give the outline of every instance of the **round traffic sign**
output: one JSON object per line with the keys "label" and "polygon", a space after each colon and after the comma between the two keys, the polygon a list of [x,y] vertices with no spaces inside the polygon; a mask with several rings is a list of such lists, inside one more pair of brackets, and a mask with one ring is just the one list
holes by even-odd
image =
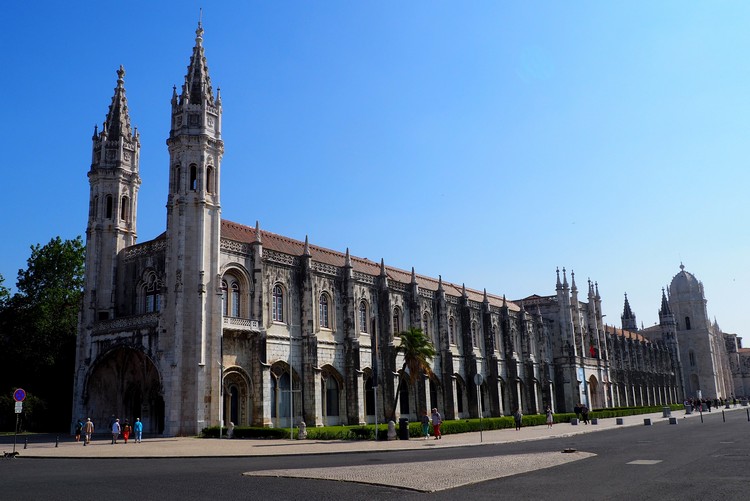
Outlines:
{"label": "round traffic sign", "polygon": [[22,402],[26,397],[26,393],[24,389],[19,388],[17,389],[16,389],[13,395],[14,400],[17,402]]}

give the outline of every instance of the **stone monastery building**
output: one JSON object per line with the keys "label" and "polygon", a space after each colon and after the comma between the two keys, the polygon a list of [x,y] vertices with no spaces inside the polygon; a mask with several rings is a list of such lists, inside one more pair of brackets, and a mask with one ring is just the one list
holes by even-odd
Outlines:
{"label": "stone monastery building", "polygon": [[142,419],[145,432],[188,436],[221,422],[242,425],[289,427],[291,417],[310,426],[382,422],[391,416],[402,361],[395,351],[400,331],[420,326],[435,344],[434,375],[403,384],[396,414],[415,419],[422,410],[437,407],[448,420],[480,416],[503,415],[520,406],[524,413],[541,413],[548,404],[557,412],[569,412],[580,401],[592,408],[677,402],[701,388],[705,396],[730,396],[734,387],[720,330],[707,321],[702,286],[684,269],[673,279],[669,300],[663,291],[659,325],[638,333],[626,297],[623,329],[604,326],[598,284],[590,282],[579,292],[573,272],[558,269],[554,294],[509,301],[505,297],[424,276],[310,244],[221,218],[220,197],[223,152],[221,95],[212,90],[200,23],[184,84],[171,100],[166,231],[153,240],[136,244],[136,218],[139,186],[139,134],[131,128],[122,66],[103,129],[95,129],[89,178],[90,204],[86,237],[86,277],[78,340],[73,417],[89,417],[101,427],[113,414],[122,419]]}

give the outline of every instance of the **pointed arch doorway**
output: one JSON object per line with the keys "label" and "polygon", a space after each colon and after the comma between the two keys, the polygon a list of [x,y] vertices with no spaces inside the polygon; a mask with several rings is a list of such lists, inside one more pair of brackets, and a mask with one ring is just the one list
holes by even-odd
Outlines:
{"label": "pointed arch doorway", "polygon": [[119,418],[123,423],[126,419],[132,424],[136,418],[141,420],[145,434],[162,434],[164,430],[164,422],[165,408],[160,377],[157,367],[147,355],[136,349],[121,346],[113,349],[100,357],[94,364],[86,383],[83,400],[87,415],[83,419],[90,417],[94,423],[97,431],[105,431],[112,417]]}

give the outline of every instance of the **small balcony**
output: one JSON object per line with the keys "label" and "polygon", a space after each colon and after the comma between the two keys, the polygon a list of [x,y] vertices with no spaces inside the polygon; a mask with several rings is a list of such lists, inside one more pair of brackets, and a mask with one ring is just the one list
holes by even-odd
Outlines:
{"label": "small balcony", "polygon": [[223,328],[226,330],[230,330],[242,332],[260,332],[260,323],[256,320],[234,317],[223,316]]}

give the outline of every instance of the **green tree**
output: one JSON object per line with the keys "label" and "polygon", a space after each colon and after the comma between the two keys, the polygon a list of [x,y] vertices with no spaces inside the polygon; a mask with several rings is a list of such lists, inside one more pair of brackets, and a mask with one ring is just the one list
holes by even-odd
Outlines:
{"label": "green tree", "polygon": [[80,236],[72,240],[63,240],[59,237],[53,238],[48,244],[31,246],[31,255],[27,261],[27,268],[19,270],[16,287],[17,291],[0,306],[0,378],[8,386],[3,386],[0,391],[7,392],[16,387],[23,387],[30,394],[39,397],[42,402],[39,408],[46,408],[45,416],[33,416],[34,426],[51,430],[64,430],[68,428],[71,407],[78,311],[81,303],[84,266],[84,247]]}
{"label": "green tree", "polygon": [[396,348],[396,353],[402,353],[404,361],[402,368],[402,377],[399,378],[399,382],[395,394],[392,417],[395,421],[396,408],[398,401],[402,384],[404,379],[403,374],[408,374],[409,382],[412,386],[421,374],[431,375],[432,373],[430,362],[436,355],[436,351],[432,343],[422,330],[421,328],[412,327],[405,331],[399,333],[400,343]]}
{"label": "green tree", "polygon": [[7,303],[10,297],[10,291],[4,285],[5,280],[2,274],[0,274],[0,308],[4,307]]}

